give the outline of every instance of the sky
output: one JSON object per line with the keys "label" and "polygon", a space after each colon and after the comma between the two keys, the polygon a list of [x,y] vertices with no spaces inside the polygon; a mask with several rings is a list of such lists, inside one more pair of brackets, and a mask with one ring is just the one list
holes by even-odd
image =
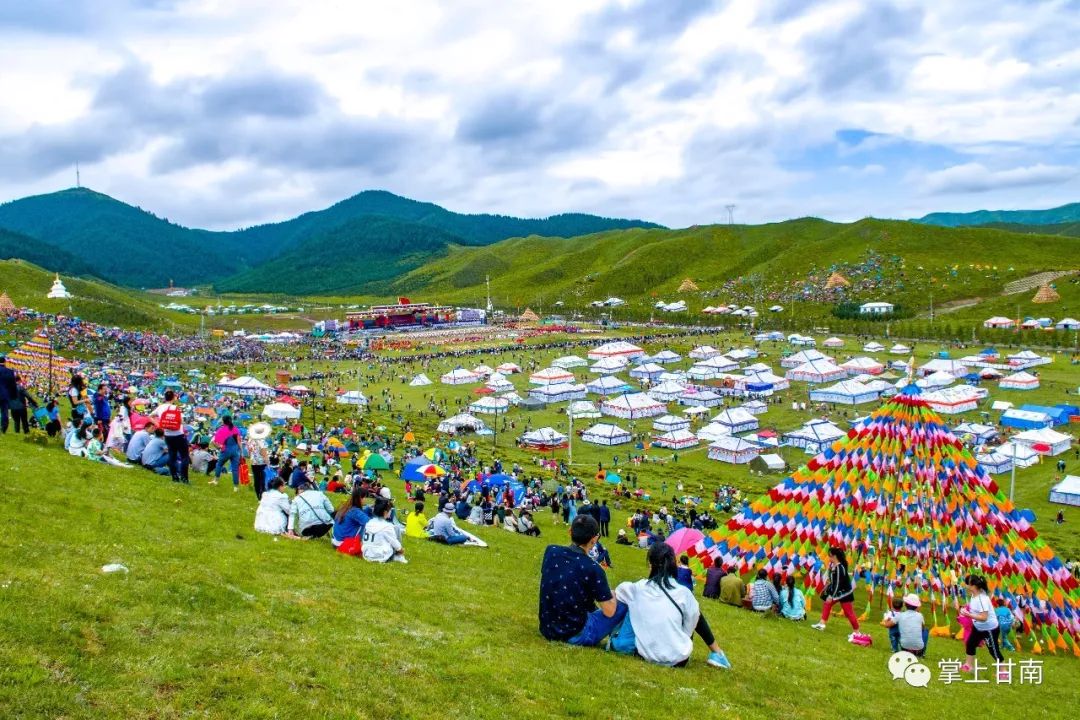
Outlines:
{"label": "sky", "polygon": [[83,184],[187,226],[228,229],[277,220],[332,204],[365,189],[383,189],[455,210],[535,217],[573,211],[646,219],[674,227],[727,221],[729,204],[736,222],[770,222],[811,215],[845,222],[867,216],[909,218],[930,212],[1053,207],[1080,197],[1080,0],[904,2],[877,0],[706,0],[487,2],[464,0],[37,0],[0,3],[0,202],[73,186],[78,161]]}

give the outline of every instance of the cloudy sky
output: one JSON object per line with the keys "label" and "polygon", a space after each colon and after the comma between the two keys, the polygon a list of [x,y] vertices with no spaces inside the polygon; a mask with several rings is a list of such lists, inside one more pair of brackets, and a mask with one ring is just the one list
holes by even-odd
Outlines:
{"label": "cloudy sky", "polygon": [[737,222],[764,222],[812,214],[845,221],[865,216],[911,217],[935,210],[1048,207],[1080,199],[1080,0],[904,2],[864,0],[741,0],[711,3],[704,0],[489,2],[465,0],[38,0],[0,3],[0,201],[71,186],[78,159],[84,184],[189,226],[236,228],[320,208],[364,189],[381,188],[462,211],[537,216],[573,210],[650,219],[673,226],[720,221],[733,203]]}

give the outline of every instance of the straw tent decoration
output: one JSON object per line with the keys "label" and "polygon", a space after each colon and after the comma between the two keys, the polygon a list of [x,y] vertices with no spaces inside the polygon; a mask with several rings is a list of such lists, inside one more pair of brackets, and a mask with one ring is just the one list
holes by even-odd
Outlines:
{"label": "straw tent decoration", "polygon": [[519,321],[525,323],[540,323],[540,317],[530,308],[526,308],[526,309],[519,318]]}
{"label": "straw tent decoration", "polygon": [[831,290],[837,288],[846,287],[850,286],[850,281],[838,272],[834,271],[829,277],[824,288],[827,290]]}
{"label": "straw tent decoration", "polygon": [[1061,298],[1057,291],[1048,284],[1044,284],[1040,288],[1032,300],[1032,303],[1039,304],[1045,304],[1059,301]]}
{"label": "straw tent decoration", "polygon": [[700,290],[697,284],[693,282],[690,278],[685,278],[681,284],[678,289],[679,293],[691,292],[695,292]]}
{"label": "straw tent decoration", "polygon": [[15,312],[16,308],[14,304],[6,292],[0,293],[0,315],[9,315]]}

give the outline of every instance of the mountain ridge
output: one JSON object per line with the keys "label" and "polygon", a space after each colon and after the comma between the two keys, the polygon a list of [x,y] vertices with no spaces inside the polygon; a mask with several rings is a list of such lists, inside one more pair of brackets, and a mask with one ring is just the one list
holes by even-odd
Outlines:
{"label": "mountain ridge", "polygon": [[931,213],[917,219],[912,219],[912,222],[950,227],[985,225],[1002,223],[1018,225],[1049,225],[1080,222],[1080,202],[1042,210],[981,210],[963,213],[957,212],[939,212]]}

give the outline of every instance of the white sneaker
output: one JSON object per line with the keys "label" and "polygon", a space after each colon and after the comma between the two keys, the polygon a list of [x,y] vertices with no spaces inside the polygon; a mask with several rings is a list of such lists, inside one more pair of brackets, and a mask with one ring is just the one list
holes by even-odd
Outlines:
{"label": "white sneaker", "polygon": [[393,561],[405,564],[408,564],[408,560],[402,555],[393,555]]}
{"label": "white sneaker", "polygon": [[854,642],[857,633],[853,632],[847,636],[847,641],[850,643]]}
{"label": "white sneaker", "polygon": [[820,631],[824,631],[826,629],[826,625],[821,622],[817,622],[819,623],[816,623],[811,626],[812,628]]}

